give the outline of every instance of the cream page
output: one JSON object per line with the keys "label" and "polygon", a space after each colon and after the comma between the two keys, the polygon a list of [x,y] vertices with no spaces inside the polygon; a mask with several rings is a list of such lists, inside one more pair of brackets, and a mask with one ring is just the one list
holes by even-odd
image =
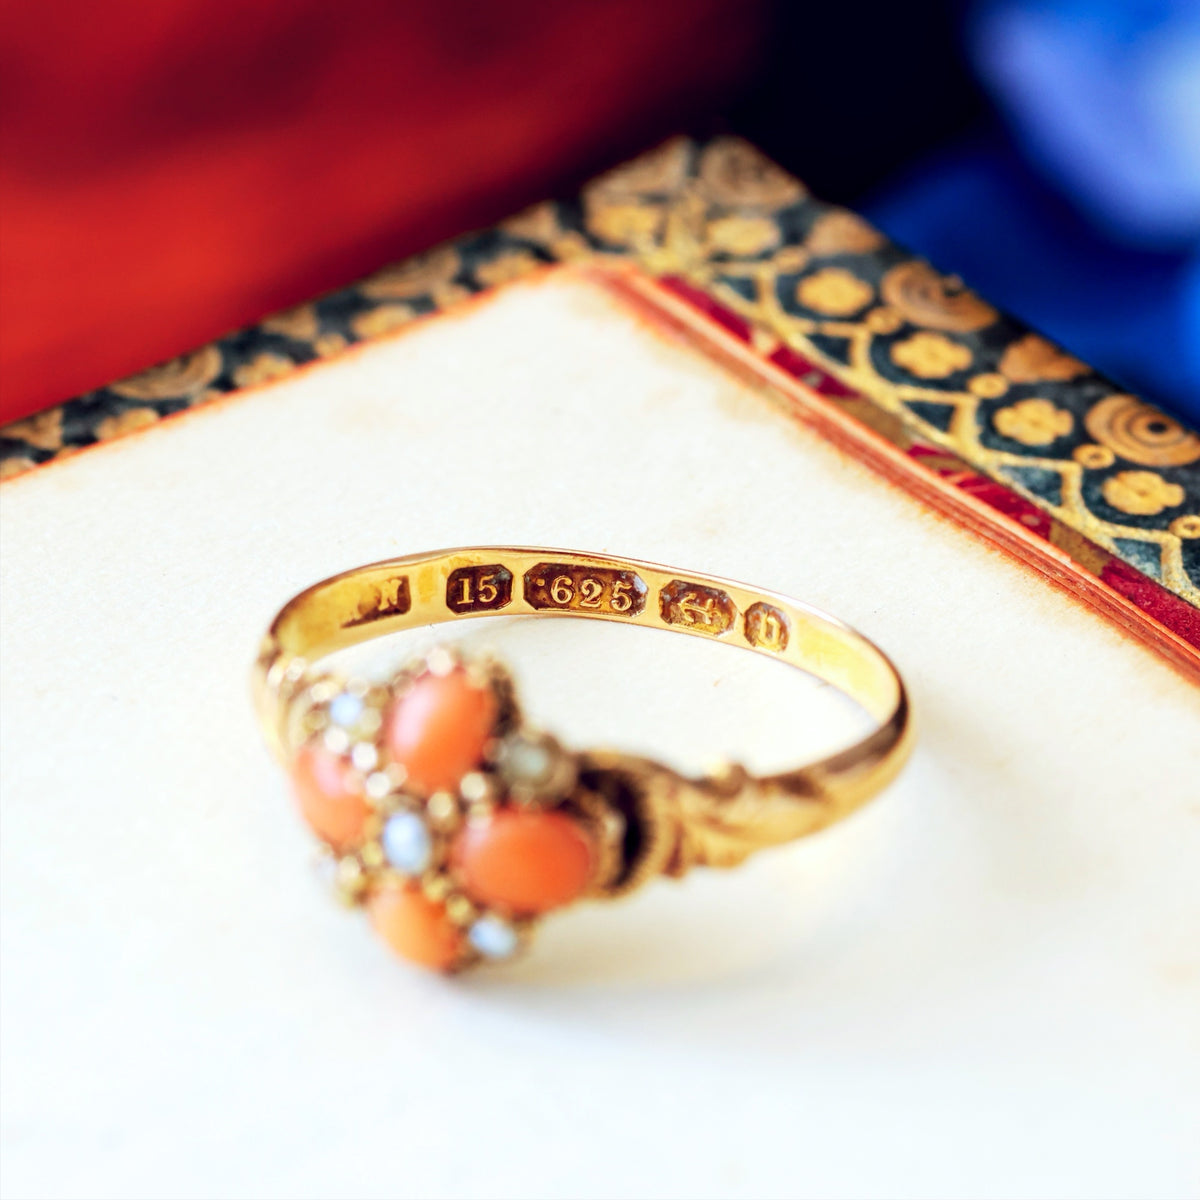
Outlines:
{"label": "cream page", "polygon": [[[4,1176],[10,1196],[680,1196],[1192,1196],[1200,1174],[1200,690],[1079,603],[819,440],[684,338],[660,331],[588,277],[558,268],[329,361],[7,483],[0,492]],[[331,573],[392,555],[489,542],[609,551],[742,580],[814,603],[857,626],[894,657],[910,685],[920,738],[911,764],[880,798],[843,825],[730,870],[653,883],[631,898],[550,917],[527,959],[447,982],[394,961],[357,914],[338,908],[312,870],[312,846],[254,724],[248,674],[263,629],[290,594]],[[449,631],[512,662],[530,714],[572,745],[616,745],[698,770],[721,755],[781,767],[848,743],[865,718],[828,686],[729,647],[596,623],[499,618]],[[429,639],[419,631],[355,654],[401,656]]]}

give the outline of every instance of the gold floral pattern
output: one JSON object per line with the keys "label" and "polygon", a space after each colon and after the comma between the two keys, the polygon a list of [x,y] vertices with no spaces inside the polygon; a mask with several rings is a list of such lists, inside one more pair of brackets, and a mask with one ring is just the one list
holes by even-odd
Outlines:
{"label": "gold floral pattern", "polygon": [[38,464],[31,458],[21,455],[13,455],[0,460],[0,481],[5,481],[34,469]]}
{"label": "gold floral pattern", "polygon": [[585,214],[588,231],[606,243],[631,248],[647,245],[655,240],[660,233],[665,215],[657,208],[633,204],[606,204],[602,198],[594,196],[585,201]]}
{"label": "gold floral pattern", "polygon": [[110,389],[118,395],[130,399],[148,401],[170,397],[197,395],[220,374],[222,366],[222,357],[217,347],[211,344],[191,353],[183,355],[110,385]]}
{"label": "gold floral pattern", "polygon": [[[1200,437],[1141,401],[1123,394],[1091,369],[890,243],[858,215],[812,200],[801,185],[746,144],[726,137],[702,146],[679,138],[589,184],[577,200],[541,203],[498,226],[379,272],[363,283],[288,311],[170,362],[0,430],[0,462],[6,477],[136,426],[266,378],[439,310],[544,261],[608,264],[622,257],[646,276],[674,276],[716,310],[737,316],[749,348],[801,379],[819,403],[835,401],[840,412],[901,449],[920,448],[919,469],[964,478],[973,472],[1008,492],[1024,458],[1037,469],[1021,474],[1022,504],[1034,503],[1048,515],[1053,544],[1093,576],[1116,557],[1144,575],[1147,560],[1160,564],[1162,586],[1200,608],[1200,560],[1193,530],[1200,503]],[[1073,428],[1049,443],[1006,436],[1004,426],[1038,439],[1064,427],[1070,416]],[[1118,459],[1163,472],[1119,470]]]}
{"label": "gold floral pattern", "polygon": [[527,251],[515,251],[478,264],[475,269],[476,277],[485,285],[491,287],[499,286],[528,274],[545,265]]}
{"label": "gold floral pattern", "polygon": [[915,376],[926,379],[941,379],[965,369],[971,364],[973,356],[967,347],[940,334],[921,331],[892,346],[891,357],[895,363]]}
{"label": "gold floral pattern", "polygon": [[312,347],[315,354],[319,357],[330,357],[340,353],[349,345],[348,339],[342,334],[335,332],[329,332],[317,335],[312,341]]}
{"label": "gold floral pattern", "polygon": [[107,440],[136,432],[155,424],[160,420],[160,416],[156,410],[147,406],[139,406],[113,415],[102,420],[97,427],[97,434],[100,440]]}
{"label": "gold floral pattern", "polygon": [[562,235],[564,231],[558,218],[556,206],[552,202],[547,201],[532,206],[501,222],[498,228],[511,236],[547,245]]}
{"label": "gold floral pattern", "polygon": [[1131,395],[1119,394],[1102,399],[1089,411],[1085,419],[1086,427],[1091,436],[1127,460],[1141,465],[1162,467],[1186,465],[1200,460],[1200,436]]}
{"label": "gold floral pattern", "polygon": [[842,268],[831,267],[820,270],[804,278],[797,287],[797,299],[804,306],[815,311],[838,316],[848,316],[860,310],[874,299],[874,288],[849,271]]}
{"label": "gold floral pattern", "polygon": [[1039,398],[1028,398],[996,411],[993,418],[994,425],[999,433],[1029,446],[1045,446],[1070,433],[1074,426],[1074,418],[1070,412],[1055,406],[1051,401]]}
{"label": "gold floral pattern", "polygon": [[385,304],[358,314],[352,318],[350,324],[355,335],[364,339],[384,335],[414,320],[417,314],[411,306],[400,304]]}
{"label": "gold floral pattern", "polygon": [[707,227],[707,239],[710,252],[745,257],[754,256],[774,248],[779,242],[781,236],[777,223],[764,217],[729,216],[712,221]]}
{"label": "gold floral pattern", "polygon": [[319,319],[314,305],[310,303],[300,305],[273,315],[265,319],[259,327],[268,332],[277,333],[301,341],[310,341],[316,338],[319,332]]}
{"label": "gold floral pattern", "polygon": [[236,368],[234,372],[234,382],[240,387],[248,387],[268,382],[286,375],[295,367],[294,360],[274,353],[262,353],[250,361]]}
{"label": "gold floral pattern", "polygon": [[969,291],[962,290],[960,282],[942,277],[923,261],[915,260],[892,267],[884,277],[879,288],[884,300],[913,324],[933,329],[955,332],[974,332],[994,323],[999,318],[996,310]]}
{"label": "gold floral pattern", "polygon": [[1030,383],[1042,380],[1065,381],[1086,373],[1089,369],[1085,364],[1065,353],[1041,336],[1030,333],[1011,343],[1002,354],[998,367],[1000,373],[1015,383]]}
{"label": "gold floral pattern", "polygon": [[1177,484],[1168,482],[1156,473],[1148,471],[1124,471],[1104,480],[1101,491],[1107,503],[1119,510],[1132,515],[1149,516],[1155,515],[1168,508],[1177,506],[1183,502],[1185,495],[1183,488]]}

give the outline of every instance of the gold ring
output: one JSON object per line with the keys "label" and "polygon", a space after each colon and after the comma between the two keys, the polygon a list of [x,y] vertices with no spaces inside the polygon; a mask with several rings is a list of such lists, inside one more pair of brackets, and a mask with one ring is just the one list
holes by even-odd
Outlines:
{"label": "gold ring", "polygon": [[[657,875],[679,876],[695,865],[732,867],[756,850],[808,835],[848,815],[892,781],[911,751],[913,735],[904,683],[885,654],[854,629],[800,602],[734,582],[608,555],[542,549],[485,547],[438,551],[371,564],[317,583],[287,603],[270,626],[255,667],[259,717],[271,748],[290,773],[301,812],[327,848],[338,893],[348,904],[365,907],[376,930],[402,956],[444,972],[512,956],[526,944],[538,918],[579,898],[619,896]],[[828,682],[857,702],[877,721],[871,733],[844,751],[786,772],[755,777],[738,766],[691,779],[655,761],[611,751],[571,751],[524,721],[509,672],[495,660],[469,660],[441,645],[380,684],[322,670],[319,660],[339,650],[391,632],[468,617],[497,614],[594,618],[691,634],[771,655]]]}

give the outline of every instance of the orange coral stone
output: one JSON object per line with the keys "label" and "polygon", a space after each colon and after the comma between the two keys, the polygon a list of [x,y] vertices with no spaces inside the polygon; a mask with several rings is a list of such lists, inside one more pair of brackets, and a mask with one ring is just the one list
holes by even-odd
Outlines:
{"label": "orange coral stone", "polygon": [[396,953],[418,964],[435,970],[446,971],[454,965],[463,950],[463,933],[448,917],[442,904],[430,900],[416,885],[384,885],[372,893],[367,900],[369,916],[376,931]]}
{"label": "orange coral stone", "polygon": [[462,879],[465,892],[474,901],[520,915],[535,915],[566,904],[578,897],[588,885],[594,867],[594,852],[591,839],[575,820],[561,812],[502,808],[483,821],[471,821],[459,832],[452,850],[453,862]]}
{"label": "orange coral stone", "polygon": [[343,853],[362,840],[364,822],[370,810],[365,797],[354,789],[354,775],[350,767],[338,756],[322,748],[304,746],[296,756],[292,771],[294,790],[302,814],[312,829],[335,850]]}
{"label": "orange coral stone", "polygon": [[428,672],[418,677],[411,686],[393,705],[387,717],[386,738],[392,759],[406,768],[409,783],[420,791],[430,792],[454,788],[463,775],[479,765],[497,715],[496,700],[490,688],[474,686],[470,681],[464,668],[458,667],[444,676]]}

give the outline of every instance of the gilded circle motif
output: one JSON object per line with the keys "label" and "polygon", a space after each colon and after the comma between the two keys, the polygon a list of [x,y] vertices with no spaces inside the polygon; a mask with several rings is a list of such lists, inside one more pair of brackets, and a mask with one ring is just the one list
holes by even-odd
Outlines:
{"label": "gilded circle motif", "polygon": [[894,266],[885,275],[881,284],[881,293],[885,301],[898,310],[912,323],[934,329],[956,332],[973,332],[992,324],[998,317],[997,311],[973,294],[951,280],[941,276],[927,263],[915,260]]}
{"label": "gilded circle motif", "polygon": [[1128,461],[1147,466],[1181,466],[1200,460],[1200,436],[1134,396],[1121,394],[1109,396],[1095,405],[1085,416],[1085,425],[1091,436]]}
{"label": "gilded circle motif", "polygon": [[847,316],[860,310],[874,299],[874,288],[846,269],[829,266],[801,280],[796,289],[796,297],[799,303],[812,310],[830,315]]}
{"label": "gilded circle motif", "polygon": [[891,347],[891,357],[896,364],[917,377],[928,379],[941,379],[967,368],[972,361],[972,353],[967,347],[940,334],[922,330]]}
{"label": "gilded circle motif", "polygon": [[1146,471],[1124,471],[1106,479],[1101,489],[1104,500],[1114,508],[1132,515],[1151,516],[1182,503],[1185,497],[1184,489],[1180,485],[1166,481],[1157,473]]}
{"label": "gilded circle motif", "polygon": [[1184,539],[1200,539],[1200,514],[1189,514],[1176,518],[1169,527],[1170,532]]}
{"label": "gilded circle motif", "polygon": [[1073,459],[1086,469],[1103,469],[1112,465],[1115,460],[1115,455],[1109,448],[1095,444],[1084,444],[1077,447],[1073,452]]}
{"label": "gilded circle motif", "polygon": [[220,374],[222,367],[222,354],[215,345],[210,344],[201,349],[149,368],[139,373],[108,385],[110,390],[126,398],[145,401],[193,396],[198,393]]}
{"label": "gilded circle motif", "polygon": [[898,331],[904,323],[904,319],[901,314],[886,306],[880,306],[867,313],[864,319],[864,323],[867,329],[874,333],[887,335]]}
{"label": "gilded circle motif", "polygon": [[986,372],[972,377],[968,382],[968,388],[971,393],[981,398],[988,399],[995,399],[1001,396],[1008,390],[1009,382],[1004,376],[993,372]]}

